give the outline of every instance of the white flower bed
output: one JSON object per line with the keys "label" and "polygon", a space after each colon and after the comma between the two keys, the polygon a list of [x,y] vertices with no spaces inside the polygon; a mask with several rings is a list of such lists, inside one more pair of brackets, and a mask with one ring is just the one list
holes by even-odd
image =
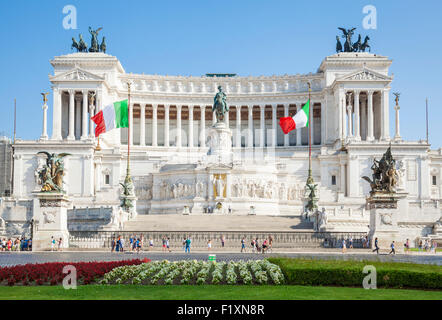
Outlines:
{"label": "white flower bed", "polygon": [[101,282],[103,284],[164,284],[169,285],[181,283],[182,284],[205,284],[210,282],[212,284],[230,284],[228,285],[243,284],[247,285],[256,284],[274,284],[279,285],[284,283],[284,276],[279,266],[273,264],[266,260],[260,261],[221,262],[189,261],[170,262],[166,260],[146,263],[134,266],[124,266],[116,268],[106,274]]}

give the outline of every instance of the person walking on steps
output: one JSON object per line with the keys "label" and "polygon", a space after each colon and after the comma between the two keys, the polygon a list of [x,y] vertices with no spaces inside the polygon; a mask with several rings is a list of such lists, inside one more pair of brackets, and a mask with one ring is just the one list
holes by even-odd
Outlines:
{"label": "person walking on steps", "polygon": [[375,245],[374,243],[375,247],[375,249],[371,252],[375,252],[375,250],[378,255],[379,253],[378,239],[376,236],[375,241]]}

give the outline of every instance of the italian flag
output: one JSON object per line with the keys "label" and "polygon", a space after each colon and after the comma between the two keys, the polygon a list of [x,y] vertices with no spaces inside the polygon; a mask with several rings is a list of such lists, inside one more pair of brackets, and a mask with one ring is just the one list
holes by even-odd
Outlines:
{"label": "italian flag", "polygon": [[101,111],[91,118],[96,125],[95,132],[95,136],[97,137],[101,134],[109,131],[115,128],[128,128],[128,99],[121,101],[105,106]]}
{"label": "italian flag", "polygon": [[294,117],[288,117],[280,118],[280,124],[282,131],[286,134],[293,130],[309,126],[309,110],[310,100],[307,101],[307,102],[302,108]]}

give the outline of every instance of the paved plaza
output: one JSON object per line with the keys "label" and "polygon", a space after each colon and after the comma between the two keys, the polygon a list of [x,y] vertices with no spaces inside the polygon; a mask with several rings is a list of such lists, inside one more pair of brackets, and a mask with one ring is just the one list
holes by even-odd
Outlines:
{"label": "paved plaza", "polygon": [[[99,252],[26,252],[0,253],[0,266],[7,266],[31,263],[58,262],[104,261],[109,261],[147,258],[153,260],[161,260],[166,259],[172,261],[195,259],[198,260],[207,260],[209,253],[200,251],[187,254],[183,252],[174,252],[170,253],[158,252],[140,252],[139,254],[130,252],[122,253],[101,252]],[[294,258],[328,259],[361,261],[363,260],[388,262],[386,261],[401,262],[409,262],[423,264],[431,264],[442,265],[442,254],[432,255],[426,253],[398,254],[393,256],[383,253],[378,255],[373,254],[366,250],[356,250],[343,254],[337,250],[319,250],[314,252],[304,251],[266,254],[229,252],[210,252],[210,254],[216,254],[217,261],[224,261],[255,260],[262,259],[266,257],[279,256]]]}

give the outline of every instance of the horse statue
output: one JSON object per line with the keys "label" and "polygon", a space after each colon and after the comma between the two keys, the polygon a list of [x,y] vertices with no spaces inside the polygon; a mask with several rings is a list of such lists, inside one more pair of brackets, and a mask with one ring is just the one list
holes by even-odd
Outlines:
{"label": "horse statue", "polygon": [[75,48],[76,50],[77,48],[77,52],[80,52],[80,48],[78,43],[74,37],[72,37],[72,41],[71,50]]}
{"label": "horse statue", "polygon": [[363,43],[361,45],[361,52],[365,52],[367,48],[369,48],[369,52],[371,52],[371,48],[369,44],[368,43],[369,39],[370,40],[369,36],[366,36]]}
{"label": "horse statue", "polygon": [[217,123],[223,122],[225,113],[229,112],[229,108],[227,104],[227,98],[226,94],[222,91],[222,87],[218,86],[219,91],[214,98],[214,104],[212,110],[212,112],[216,112]]}
{"label": "horse statue", "polygon": [[106,53],[106,45],[105,38],[103,35],[102,43],[100,45],[100,51],[104,53]]}
{"label": "horse statue", "polygon": [[344,44],[344,52],[352,52],[352,37],[356,28],[349,29],[339,28],[337,28],[343,32],[343,36],[342,37],[346,39],[345,43]]}
{"label": "horse statue", "polygon": [[356,43],[354,43],[352,47],[354,53],[355,52],[361,52],[362,42],[362,38],[360,34],[359,33],[358,40]]}
{"label": "horse statue", "polygon": [[336,46],[336,52],[339,53],[343,51],[343,48],[339,38],[339,36],[336,36],[337,43]]}
{"label": "horse statue", "polygon": [[79,34],[79,52],[87,52],[87,45],[83,39],[83,38],[82,34]]}
{"label": "horse statue", "polygon": [[89,28],[89,32],[91,35],[92,36],[91,41],[91,47],[89,48],[89,52],[99,52],[98,38],[99,30],[100,32],[103,28],[101,27],[96,30],[93,30],[90,26]]}

